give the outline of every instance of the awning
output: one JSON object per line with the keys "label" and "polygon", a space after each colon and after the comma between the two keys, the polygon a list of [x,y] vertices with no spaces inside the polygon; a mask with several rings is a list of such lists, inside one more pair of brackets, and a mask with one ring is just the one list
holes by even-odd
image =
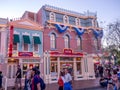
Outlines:
{"label": "awning", "polygon": [[19,43],[20,41],[19,35],[15,34],[14,33],[14,38],[13,42],[15,43]]}
{"label": "awning", "polygon": [[33,37],[34,41],[34,44],[41,44],[40,38],[36,36]]}
{"label": "awning", "polygon": [[30,44],[30,37],[26,35],[23,35],[23,37],[24,43],[29,44]]}

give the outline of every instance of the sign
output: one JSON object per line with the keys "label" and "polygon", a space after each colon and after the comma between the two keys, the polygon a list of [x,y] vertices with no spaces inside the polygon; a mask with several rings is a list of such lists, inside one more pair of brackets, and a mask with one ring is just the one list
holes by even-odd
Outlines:
{"label": "sign", "polygon": [[70,49],[64,49],[64,54],[72,54],[72,50]]}
{"label": "sign", "polygon": [[52,51],[50,52],[51,56],[55,56],[64,57],[83,57],[83,53],[79,52],[72,52],[72,50],[70,49],[64,49],[64,52]]}
{"label": "sign", "polygon": [[19,52],[18,55],[21,56],[33,56],[33,52]]}

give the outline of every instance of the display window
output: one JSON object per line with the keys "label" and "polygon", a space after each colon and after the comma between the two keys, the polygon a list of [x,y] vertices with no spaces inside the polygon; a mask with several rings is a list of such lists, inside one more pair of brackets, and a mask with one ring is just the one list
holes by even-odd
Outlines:
{"label": "display window", "polygon": [[38,68],[38,70],[40,66],[39,63],[33,63],[35,64],[29,63],[23,63],[22,69],[23,73],[22,72],[24,78],[25,76],[25,75],[28,69],[32,69],[34,67]]}

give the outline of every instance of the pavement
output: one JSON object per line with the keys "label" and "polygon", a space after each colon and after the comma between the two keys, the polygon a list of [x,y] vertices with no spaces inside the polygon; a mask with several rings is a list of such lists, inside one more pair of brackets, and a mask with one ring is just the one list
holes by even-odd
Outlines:
{"label": "pavement", "polygon": [[[72,86],[73,86],[73,90],[106,90],[106,88],[104,88],[100,87],[99,82],[99,78],[96,79],[86,80],[73,81]],[[46,85],[46,89],[44,90],[58,90],[58,84],[56,83],[51,83],[53,84],[48,84]],[[8,89],[6,90],[13,90],[12,87],[8,87]]]}

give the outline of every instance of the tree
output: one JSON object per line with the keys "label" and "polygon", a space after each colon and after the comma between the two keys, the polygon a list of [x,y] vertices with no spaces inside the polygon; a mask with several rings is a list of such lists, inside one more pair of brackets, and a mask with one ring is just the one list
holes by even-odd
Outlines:
{"label": "tree", "polygon": [[118,20],[114,22],[109,24],[107,27],[106,34],[104,37],[104,40],[102,41],[106,42],[107,45],[109,49],[116,49],[114,48],[119,49],[120,47],[120,21]]}

